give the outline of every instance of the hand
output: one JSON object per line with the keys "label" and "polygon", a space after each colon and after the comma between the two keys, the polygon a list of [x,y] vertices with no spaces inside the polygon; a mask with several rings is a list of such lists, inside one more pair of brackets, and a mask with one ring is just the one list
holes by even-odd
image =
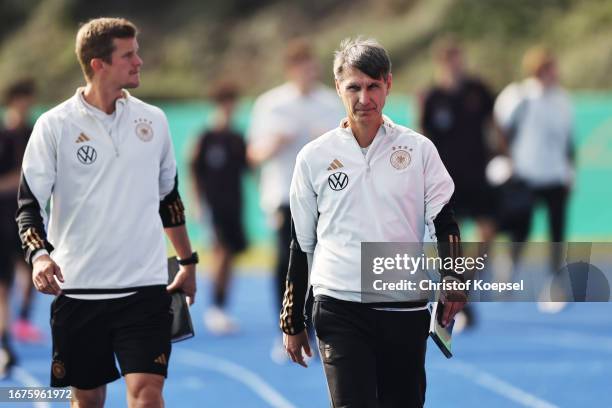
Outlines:
{"label": "hand", "polygon": [[190,205],[186,208],[186,212],[188,217],[201,222],[202,211],[201,207],[196,198],[193,198],[191,202],[190,200]]}
{"label": "hand", "polygon": [[455,315],[463,309],[467,301],[467,296],[465,292],[461,291],[451,290],[443,291],[440,298],[441,303],[444,305],[442,313],[442,326],[445,327],[454,319]]}
{"label": "hand", "polygon": [[42,255],[35,260],[33,264],[32,278],[35,288],[42,293],[57,295],[61,294],[61,290],[56,280],[56,279],[63,283],[64,279],[59,266],[53,261],[49,255]]}
{"label": "hand", "polygon": [[209,217],[210,219],[209,210],[205,202],[201,202],[200,200],[204,200],[203,196],[192,200],[191,203],[192,205],[188,206],[186,210],[191,217],[201,223],[208,222]]}
{"label": "hand", "polygon": [[179,271],[171,284],[167,286],[167,292],[182,291],[186,296],[187,302],[190,306],[195,302],[196,284],[196,268],[195,264],[193,265],[180,265]]}
{"label": "hand", "polygon": [[287,352],[290,357],[292,361],[304,367],[308,367],[304,360],[304,356],[302,353],[302,348],[303,348],[307,356],[312,357],[312,350],[311,352],[308,336],[306,329],[303,330],[303,331],[295,335],[289,335],[285,333],[283,335],[283,343]]}

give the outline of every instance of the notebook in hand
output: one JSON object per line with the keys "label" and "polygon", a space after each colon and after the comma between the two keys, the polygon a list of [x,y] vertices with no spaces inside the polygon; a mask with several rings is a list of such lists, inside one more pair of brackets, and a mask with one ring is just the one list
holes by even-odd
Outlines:
{"label": "notebook in hand", "polygon": [[[171,310],[173,317],[171,327],[171,342],[177,342],[190,338],[194,336],[194,331],[188,305],[186,300],[186,296],[182,291],[178,291],[171,294],[172,298],[171,305]],[[176,257],[168,258],[168,265],[169,283],[173,281],[179,270],[179,265]]]}
{"label": "notebook in hand", "polygon": [[452,343],[452,331],[454,323],[454,319],[444,328],[441,323],[444,305],[439,302],[434,302],[431,311],[431,316],[429,334],[442,352],[448,359],[452,357],[451,347]]}

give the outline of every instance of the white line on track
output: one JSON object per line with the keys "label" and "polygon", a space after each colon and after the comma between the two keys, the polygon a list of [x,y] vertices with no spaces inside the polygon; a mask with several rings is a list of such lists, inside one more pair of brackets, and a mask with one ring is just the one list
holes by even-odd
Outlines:
{"label": "white line on track", "polygon": [[609,337],[578,332],[571,330],[543,329],[539,329],[534,331],[532,336],[526,337],[527,341],[543,344],[579,350],[595,351],[612,353],[612,341]]}
{"label": "white line on track", "polygon": [[[18,366],[16,366],[11,369],[12,371],[11,375],[15,380],[21,384],[26,387],[42,387],[42,384],[39,383],[36,378],[23,368]],[[33,403],[35,408],[51,408],[49,402],[38,401]]]}
{"label": "white line on track", "polygon": [[[504,315],[498,312],[493,319],[498,322],[524,324],[539,325],[546,324],[559,327],[565,327],[569,324],[579,324],[586,328],[589,326],[595,326],[595,328],[599,328],[604,324],[612,324],[612,319],[608,316],[568,316],[562,321],[552,321],[544,316],[531,316],[528,314],[522,316],[510,315]],[[534,311],[529,313],[537,314],[538,312]]]}
{"label": "white line on track", "polygon": [[295,406],[284,397],[276,390],[255,373],[242,366],[227,360],[204,353],[191,350],[180,349],[172,359],[178,360],[183,364],[206,369],[218,372],[243,384],[249,388],[271,406],[275,408],[295,408]]}
{"label": "white line on track", "polygon": [[450,364],[442,366],[443,369],[450,371],[454,374],[460,375],[482,387],[499,395],[515,402],[523,406],[533,408],[559,408],[554,404],[539,398],[503,380],[474,366],[456,359]]}

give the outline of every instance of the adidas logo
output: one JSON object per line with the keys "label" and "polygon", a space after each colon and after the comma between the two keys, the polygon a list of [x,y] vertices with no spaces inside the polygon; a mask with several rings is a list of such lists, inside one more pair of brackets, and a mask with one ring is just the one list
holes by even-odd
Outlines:
{"label": "adidas logo", "polygon": [[79,137],[76,139],[75,143],[80,143],[85,142],[90,140],[90,138],[86,135],[84,133],[80,133]]}
{"label": "adidas logo", "polygon": [[166,357],[164,353],[163,353],[155,359],[154,362],[163,365],[167,365],[168,362],[167,361]]}
{"label": "adidas logo", "polygon": [[329,171],[344,167],[343,166],[343,165],[338,159],[334,159],[331,163],[329,167],[326,169]]}

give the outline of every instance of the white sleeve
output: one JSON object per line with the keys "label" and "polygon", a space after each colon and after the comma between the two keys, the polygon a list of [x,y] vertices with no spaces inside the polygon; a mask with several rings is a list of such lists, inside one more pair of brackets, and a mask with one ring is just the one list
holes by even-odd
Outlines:
{"label": "white sleeve", "polygon": [[46,226],[47,220],[46,207],[51,195],[56,181],[57,167],[57,141],[52,126],[47,119],[43,116],[36,121],[25,151],[22,166],[22,183],[26,183],[27,186],[36,200],[40,209],[40,214]]}
{"label": "white sleeve", "polygon": [[22,172],[17,199],[18,207],[16,217],[26,261],[31,262],[34,255],[44,249],[49,253],[53,251],[53,246],[47,241],[46,232],[47,219],[46,207],[55,185],[57,170],[57,144],[56,133],[44,114],[36,123],[27,145],[22,164]]}
{"label": "white sleeve", "polygon": [[424,184],[425,216],[425,221],[429,234],[432,241],[437,241],[434,220],[438,214],[442,209],[450,200],[454,191],[454,182],[445,167],[433,143],[428,139],[424,138],[423,151]]}
{"label": "white sleeve", "polygon": [[282,107],[269,106],[265,101],[257,101],[254,107],[251,116],[251,122],[247,134],[247,138],[249,143],[257,147],[265,148],[267,144],[272,144],[276,142],[276,138],[281,137],[289,139],[295,138],[298,133],[297,124],[288,112],[283,112]]}
{"label": "white sleeve", "polygon": [[173,145],[169,128],[168,122],[164,114],[162,112],[164,124],[162,137],[163,143],[162,152],[160,158],[159,188],[160,200],[163,200],[175,187],[175,181],[177,173],[176,163]]}
{"label": "white sleeve", "polygon": [[511,84],[504,88],[497,98],[494,105],[494,116],[497,123],[503,131],[508,132],[516,123],[517,119],[517,114],[523,98],[520,84]]}
{"label": "white sleeve", "polygon": [[307,253],[313,253],[316,245],[317,239],[316,233],[318,217],[318,210],[317,197],[312,184],[310,169],[304,155],[304,150],[302,150],[297,157],[290,190],[290,207],[295,229],[296,236],[302,250]]}

